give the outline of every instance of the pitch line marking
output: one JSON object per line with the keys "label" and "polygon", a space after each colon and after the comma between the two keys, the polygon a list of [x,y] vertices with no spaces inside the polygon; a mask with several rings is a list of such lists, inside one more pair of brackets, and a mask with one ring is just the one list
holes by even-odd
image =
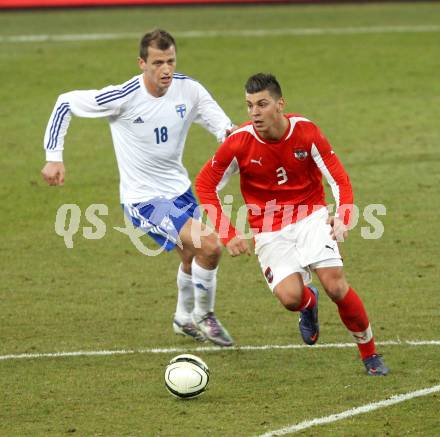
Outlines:
{"label": "pitch line marking", "polygon": [[[353,343],[329,343],[327,344],[317,344],[312,347],[304,344],[272,345],[250,345],[236,346],[225,348],[217,346],[201,346],[193,348],[178,347],[170,348],[156,348],[123,350],[110,350],[58,352],[46,353],[30,353],[16,354],[0,355],[0,361],[27,359],[52,358],[74,357],[83,356],[105,356],[118,355],[141,354],[157,354],[202,352],[231,351],[253,351],[303,349],[323,349],[346,348],[353,348],[357,345]],[[388,341],[376,342],[376,345],[383,346],[440,346],[440,340],[390,340]]]}
{"label": "pitch line marking", "polygon": [[[440,32],[440,25],[404,25],[400,26],[373,26],[351,27],[329,28],[295,28],[273,29],[260,29],[236,30],[176,31],[173,35],[177,38],[197,38],[240,37],[292,36],[335,35],[360,34],[399,33],[415,33]],[[79,34],[62,34],[12,35],[0,36],[0,43],[54,42],[97,41],[111,40],[138,39],[141,33],[125,32],[121,33],[101,33]]]}
{"label": "pitch line marking", "polygon": [[387,399],[371,403],[335,414],[327,416],[304,421],[297,424],[259,435],[258,437],[269,437],[280,436],[297,432],[319,425],[327,424],[362,414],[393,405],[419,397],[426,396],[440,391],[440,384],[432,387],[398,395],[394,395]]}

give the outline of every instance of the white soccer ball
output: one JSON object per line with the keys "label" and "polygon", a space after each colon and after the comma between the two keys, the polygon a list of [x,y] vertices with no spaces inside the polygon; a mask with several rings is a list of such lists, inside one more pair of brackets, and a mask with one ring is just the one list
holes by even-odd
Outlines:
{"label": "white soccer ball", "polygon": [[209,369],[206,363],[197,356],[189,354],[183,354],[175,357],[170,361],[165,370],[165,385],[167,389],[173,396],[184,399],[193,398],[200,395],[205,391],[209,381]]}

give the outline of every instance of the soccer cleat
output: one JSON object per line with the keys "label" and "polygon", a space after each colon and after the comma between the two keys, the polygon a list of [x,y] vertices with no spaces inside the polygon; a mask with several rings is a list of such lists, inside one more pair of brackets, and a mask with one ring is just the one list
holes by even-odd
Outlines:
{"label": "soccer cleat", "polygon": [[300,312],[299,325],[299,329],[304,342],[309,345],[314,345],[317,341],[319,337],[318,307],[318,290],[314,287],[309,287],[314,294],[316,298],[316,302],[315,306],[311,309],[305,309]]}
{"label": "soccer cleat", "polygon": [[186,336],[192,338],[197,341],[202,341],[200,342],[206,341],[206,337],[203,333],[194,323],[190,322],[183,324],[179,323],[175,318],[173,321],[173,329],[175,333],[181,335]]}
{"label": "soccer cleat", "polygon": [[206,337],[209,340],[213,343],[220,346],[232,346],[234,342],[226,329],[222,325],[218,319],[215,316],[213,312],[208,312],[203,318],[197,321],[193,316],[193,321],[194,323]]}
{"label": "soccer cleat", "polygon": [[368,357],[363,360],[368,376],[386,376],[390,370],[385,364],[382,357],[379,355],[375,354],[369,357]]}

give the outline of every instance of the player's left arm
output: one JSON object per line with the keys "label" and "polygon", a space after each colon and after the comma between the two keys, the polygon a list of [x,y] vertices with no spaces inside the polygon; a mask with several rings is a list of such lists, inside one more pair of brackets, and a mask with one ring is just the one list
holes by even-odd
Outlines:
{"label": "player's left arm", "polygon": [[196,91],[197,95],[197,115],[194,121],[201,125],[214,135],[217,138],[218,142],[223,142],[229,135],[233,131],[235,127],[223,110],[206,89],[201,85],[198,82]]}
{"label": "player's left arm", "polygon": [[351,219],[353,207],[353,192],[351,183],[348,174],[332,148],[328,141],[315,125],[312,139],[311,154],[315,163],[330,185],[336,205],[336,212],[334,216],[329,217],[328,221],[332,228],[332,238],[338,241],[342,241],[348,236],[348,229]]}
{"label": "player's left arm", "polygon": [[224,214],[218,193],[219,187],[223,186],[222,181],[228,173],[228,169],[236,165],[238,166],[234,151],[231,145],[231,138],[221,145],[211,160],[208,161],[200,171],[195,180],[195,189],[201,203],[201,207],[206,211],[209,218],[218,233],[223,245],[227,246],[230,241],[236,237],[241,235],[234,227],[227,216]]}

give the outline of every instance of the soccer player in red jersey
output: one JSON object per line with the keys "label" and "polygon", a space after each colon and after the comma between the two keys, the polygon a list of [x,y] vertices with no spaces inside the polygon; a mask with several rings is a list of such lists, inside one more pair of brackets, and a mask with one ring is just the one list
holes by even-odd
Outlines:
{"label": "soccer player in red jersey", "polygon": [[[205,164],[196,179],[196,191],[230,256],[250,254],[248,243],[223,213],[217,192],[231,173],[239,170],[241,191],[248,211],[248,220],[254,236],[256,254],[269,287],[287,310],[300,312],[299,328],[303,339],[309,345],[315,344],[319,335],[318,310],[318,290],[310,286],[311,270],[315,272],[327,294],[337,306],[341,320],[353,336],[357,345],[368,375],[386,375],[389,371],[381,356],[377,354],[372,330],[362,301],[346,280],[337,242],[342,241],[347,235],[353,203],[352,187],[347,173],[329,143],[315,124],[300,115],[284,113],[285,104],[279,83],[273,75],[259,73],[249,78],[245,86],[248,110],[251,120],[234,131],[219,148],[213,158]],[[323,174],[330,185],[336,204],[336,214],[329,217],[322,181]]]}

